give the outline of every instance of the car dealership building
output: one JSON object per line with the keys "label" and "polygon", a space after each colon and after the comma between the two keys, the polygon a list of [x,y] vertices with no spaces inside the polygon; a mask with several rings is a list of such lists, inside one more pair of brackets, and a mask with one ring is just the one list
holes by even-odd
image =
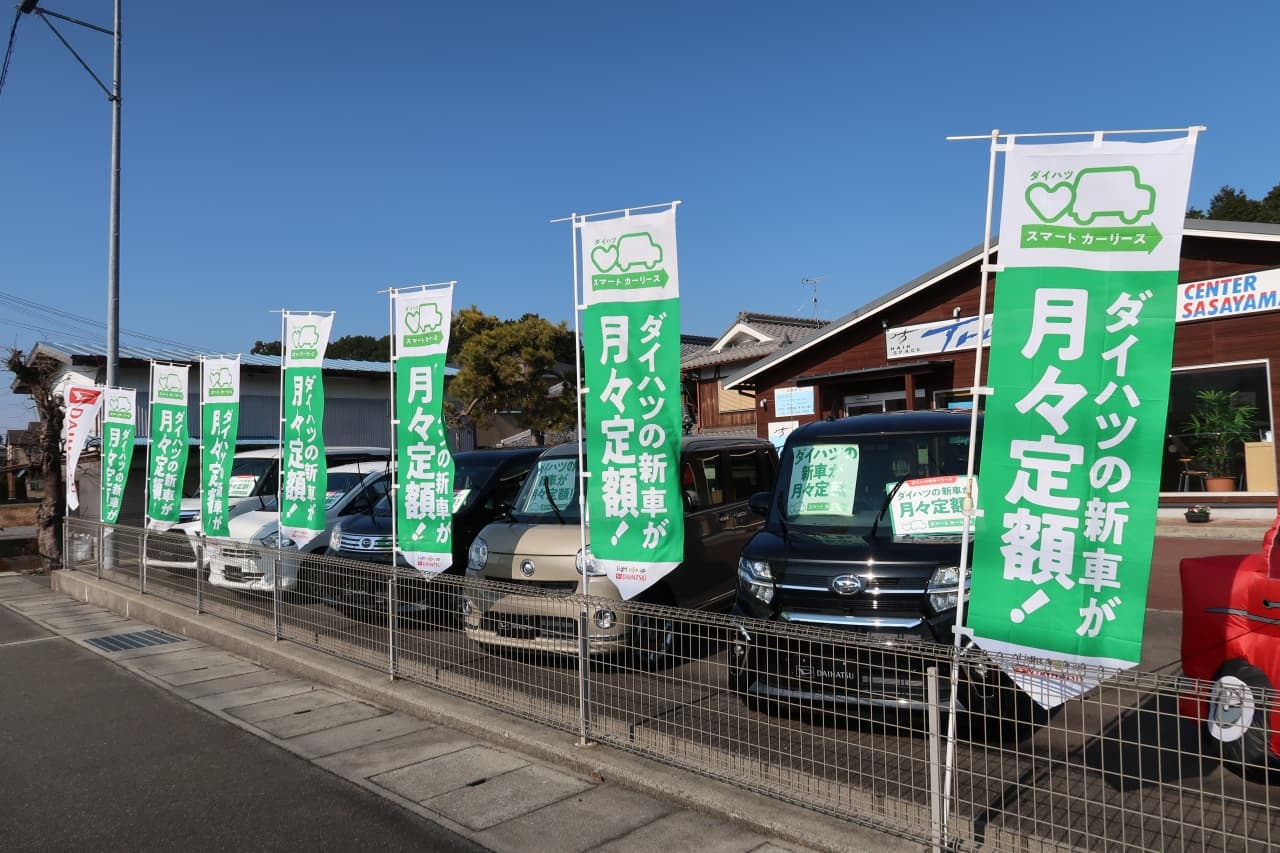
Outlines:
{"label": "car dealership building", "polygon": [[[758,435],[776,438],[809,421],[859,413],[942,408],[966,408],[971,406],[983,255],[980,245],[834,321],[810,337],[747,366],[725,380],[724,388],[754,395]],[[1277,460],[1273,438],[1280,384],[1273,362],[1280,361],[1280,225],[1186,219],[1180,266],[1166,446],[1160,485],[1162,502],[1170,505],[1200,500],[1205,483],[1190,450],[1195,443],[1186,423],[1200,389],[1236,391],[1236,401],[1257,407],[1254,428],[1232,473],[1232,490],[1214,495],[1216,504],[1275,504],[1277,492]],[[999,282],[998,273],[988,288],[984,342],[989,344]],[[998,243],[993,243],[992,263],[998,263]]]}

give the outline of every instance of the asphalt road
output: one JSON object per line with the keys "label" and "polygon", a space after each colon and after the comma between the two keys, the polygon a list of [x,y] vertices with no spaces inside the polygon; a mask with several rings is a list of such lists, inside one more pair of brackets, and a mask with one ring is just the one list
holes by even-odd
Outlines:
{"label": "asphalt road", "polygon": [[0,608],[0,849],[28,851],[89,851],[144,850],[227,851],[281,850],[478,851],[482,848],[126,673],[109,661]]}

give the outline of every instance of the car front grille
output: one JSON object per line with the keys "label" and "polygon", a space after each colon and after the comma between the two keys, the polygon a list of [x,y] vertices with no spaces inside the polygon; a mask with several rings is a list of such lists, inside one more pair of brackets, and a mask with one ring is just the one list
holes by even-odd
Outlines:
{"label": "car front grille", "polygon": [[540,616],[521,614],[509,614],[489,613],[484,616],[482,622],[482,630],[489,631],[501,637],[525,639],[571,639],[577,637],[577,620],[572,618]]}
{"label": "car front grille", "polygon": [[341,546],[340,550],[347,552],[359,552],[367,554],[389,555],[392,551],[392,537],[388,535],[367,535],[342,533],[340,538]]}

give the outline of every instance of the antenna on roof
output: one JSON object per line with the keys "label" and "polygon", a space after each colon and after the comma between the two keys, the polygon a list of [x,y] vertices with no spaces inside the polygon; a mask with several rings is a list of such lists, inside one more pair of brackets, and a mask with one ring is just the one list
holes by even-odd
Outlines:
{"label": "antenna on roof", "polygon": [[818,291],[817,284],[828,276],[824,275],[813,277],[802,277],[801,282],[802,286],[806,286],[812,288],[812,295],[811,302],[813,310],[813,319],[817,320],[819,316],[818,311]]}

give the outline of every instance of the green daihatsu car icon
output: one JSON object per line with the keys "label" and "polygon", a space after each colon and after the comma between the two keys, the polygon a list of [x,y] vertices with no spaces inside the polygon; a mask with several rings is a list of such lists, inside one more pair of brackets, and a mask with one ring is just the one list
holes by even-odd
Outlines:
{"label": "green daihatsu car icon", "polygon": [[635,266],[642,266],[647,270],[651,270],[662,261],[663,253],[661,246],[654,242],[648,232],[624,234],[619,238],[617,246],[618,252],[618,269],[624,273]]}
{"label": "green daihatsu car icon", "polygon": [[1155,187],[1141,183],[1138,168],[1130,166],[1083,168],[1076,176],[1074,182],[1064,182],[1051,186],[1042,182],[1031,184],[1026,191],[1026,198],[1030,207],[1042,221],[1052,223],[1066,214],[1079,225],[1088,226],[1100,217],[1117,217],[1123,224],[1132,225],[1155,211]]}
{"label": "green daihatsu car icon", "polygon": [[1143,216],[1153,214],[1155,207],[1155,191],[1153,186],[1141,184],[1137,167],[1123,166],[1119,167],[1082,169],[1076,179],[1074,200],[1071,214],[1073,219],[1081,225],[1088,225],[1100,216],[1115,216],[1128,225],[1134,224]]}

